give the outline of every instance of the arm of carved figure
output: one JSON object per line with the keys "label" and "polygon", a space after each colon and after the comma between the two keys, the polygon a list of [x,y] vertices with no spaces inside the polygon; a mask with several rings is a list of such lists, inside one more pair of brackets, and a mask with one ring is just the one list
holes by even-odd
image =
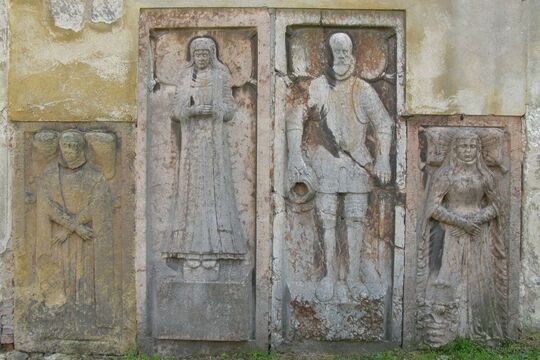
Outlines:
{"label": "arm of carved figure", "polygon": [[474,236],[478,235],[480,231],[480,227],[476,224],[455,213],[441,205],[438,205],[434,210],[431,216],[433,219],[446,224],[451,225],[463,230],[469,234]]}
{"label": "arm of carved figure", "polygon": [[235,107],[231,84],[232,84],[232,80],[230,74],[224,72],[223,77],[223,82],[222,86],[223,86],[222,92],[223,96],[223,121],[226,122],[232,120],[235,111]]}
{"label": "arm of carved figure", "polygon": [[53,221],[67,229],[72,232],[75,230],[76,225],[74,220],[74,216],[65,211],[61,205],[56,202],[51,198],[47,195],[47,202],[49,206],[49,218]]}
{"label": "arm of carved figure", "polygon": [[[173,99],[171,115],[172,120],[179,122],[193,115],[193,110],[190,103],[190,97],[185,84],[183,83],[186,81],[181,81],[177,85]],[[180,77],[183,79],[190,74],[185,74]]]}
{"label": "arm of carved figure", "polygon": [[76,226],[75,231],[83,240],[90,241],[94,240],[95,236],[94,229],[86,224],[92,221],[96,211],[103,211],[104,198],[110,198],[110,191],[108,190],[108,186],[105,180],[101,175],[90,193],[92,194],[89,203],[76,215],[75,220]]}
{"label": "arm of carved figure", "polygon": [[375,129],[375,134],[377,137],[379,146],[375,155],[376,159],[374,169],[375,176],[384,184],[388,183],[391,178],[391,171],[389,158],[393,132],[394,127],[394,123],[377,93],[368,83],[359,80],[361,83],[359,87],[361,89],[355,96],[359,105],[366,114],[373,125]]}
{"label": "arm of carved figure", "polygon": [[302,115],[304,109],[300,106],[289,106],[286,112],[286,130],[288,154],[288,172],[287,176],[288,182],[287,186],[290,187],[297,183],[303,183],[308,186],[313,185],[313,175],[311,170],[304,161],[302,154],[301,146],[303,130],[302,123]]}
{"label": "arm of carved figure", "polygon": [[488,205],[480,210],[478,213],[474,214],[474,215],[470,220],[476,224],[482,224],[490,221],[494,219],[498,216],[498,213],[497,208],[493,205]]}

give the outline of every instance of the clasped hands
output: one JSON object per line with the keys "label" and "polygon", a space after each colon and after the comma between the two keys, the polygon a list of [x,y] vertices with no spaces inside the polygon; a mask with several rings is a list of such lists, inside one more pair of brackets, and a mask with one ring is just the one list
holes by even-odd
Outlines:
{"label": "clasped hands", "polygon": [[211,105],[195,105],[188,108],[189,116],[207,116],[215,114],[214,105],[209,104]]}
{"label": "clasped hands", "polygon": [[94,240],[94,233],[93,229],[89,226],[80,222],[78,218],[71,215],[65,214],[70,219],[68,220],[69,226],[63,226],[60,230],[55,233],[53,240],[53,244],[61,244],[65,242],[72,233],[76,233],[85,241],[90,241]]}
{"label": "clasped hands", "polygon": [[482,211],[479,212],[470,216],[463,217],[461,223],[458,225],[453,227],[450,232],[452,236],[456,236],[456,237],[464,235],[466,233],[472,236],[479,236],[481,229],[480,225],[485,222],[482,218]]}

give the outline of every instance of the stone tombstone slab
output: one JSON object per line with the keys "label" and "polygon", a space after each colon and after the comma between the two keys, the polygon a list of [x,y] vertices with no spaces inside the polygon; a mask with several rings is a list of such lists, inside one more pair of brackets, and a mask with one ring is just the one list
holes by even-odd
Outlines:
{"label": "stone tombstone slab", "polygon": [[276,14],[275,147],[275,180],[277,192],[275,196],[272,341],[276,347],[297,351],[305,346],[311,349],[317,344],[323,349],[331,347],[332,342],[351,343],[355,346],[390,343],[399,345],[401,336],[403,206],[400,194],[404,193],[403,182],[404,129],[396,116],[403,111],[404,42],[403,29],[404,15],[400,12],[353,11],[312,11],[278,10]]}
{"label": "stone tombstone slab", "polygon": [[518,299],[520,252],[521,158],[521,118],[515,117],[418,116],[407,119],[408,133],[407,236],[406,253],[404,344],[408,346],[441,346],[459,336],[489,343],[516,336],[518,316]]}
{"label": "stone tombstone slab", "polygon": [[268,10],[229,9],[217,10],[170,9],[166,10],[143,10],[140,19],[139,120],[138,154],[144,154],[138,160],[138,246],[137,265],[139,300],[140,345],[145,352],[177,355],[201,352],[207,353],[267,346],[270,288],[270,213],[271,130],[269,82],[270,70],[270,31]]}
{"label": "stone tombstone slab", "polygon": [[28,352],[99,353],[124,353],[134,346],[135,339],[134,234],[134,179],[132,175],[134,155],[133,131],[130,125],[103,123],[87,123],[45,124],[25,123],[15,125],[13,197],[13,233],[16,268],[15,277],[15,343],[17,349]]}

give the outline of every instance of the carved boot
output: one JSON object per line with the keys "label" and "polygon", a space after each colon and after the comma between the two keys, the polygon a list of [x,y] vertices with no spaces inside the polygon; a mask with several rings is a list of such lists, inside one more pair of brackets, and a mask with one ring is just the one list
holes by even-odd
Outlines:
{"label": "carved boot", "polygon": [[323,236],[325,256],[326,275],[320,282],[316,290],[316,295],[317,299],[324,302],[332,300],[334,296],[334,289],[337,278],[337,273],[336,269],[337,265],[336,250],[336,221],[335,217],[331,219],[323,219]]}
{"label": "carved boot", "polygon": [[347,238],[349,253],[349,267],[347,277],[347,284],[350,292],[353,299],[357,300],[368,297],[369,293],[367,288],[361,281],[360,272],[361,274],[361,251],[363,242],[364,232],[363,225],[360,219],[355,218],[346,220],[347,232]]}

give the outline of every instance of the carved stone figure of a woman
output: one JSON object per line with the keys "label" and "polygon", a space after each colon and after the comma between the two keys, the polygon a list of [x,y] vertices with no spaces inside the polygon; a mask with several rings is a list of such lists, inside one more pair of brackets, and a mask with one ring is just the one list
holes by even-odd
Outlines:
{"label": "carved stone figure of a woman", "polygon": [[189,44],[190,59],[179,75],[172,112],[172,119],[179,124],[179,135],[176,139],[179,155],[175,169],[174,196],[170,222],[172,227],[164,249],[165,256],[186,260],[188,266],[195,267],[213,268],[220,259],[242,259],[246,251],[233,192],[228,145],[224,131],[224,122],[231,120],[234,112],[234,101],[232,95],[230,71],[217,58],[216,43],[209,37],[196,37]]}
{"label": "carved stone figure of a woman", "polygon": [[504,337],[506,303],[506,255],[503,232],[500,223],[503,209],[498,205],[500,197],[493,172],[486,166],[481,149],[482,142],[478,135],[470,130],[461,130],[452,139],[448,153],[442,165],[433,175],[428,184],[424,214],[419,229],[420,239],[418,257],[418,287],[417,300],[419,304],[418,323],[420,335],[429,346],[440,346],[459,336],[490,342]]}

